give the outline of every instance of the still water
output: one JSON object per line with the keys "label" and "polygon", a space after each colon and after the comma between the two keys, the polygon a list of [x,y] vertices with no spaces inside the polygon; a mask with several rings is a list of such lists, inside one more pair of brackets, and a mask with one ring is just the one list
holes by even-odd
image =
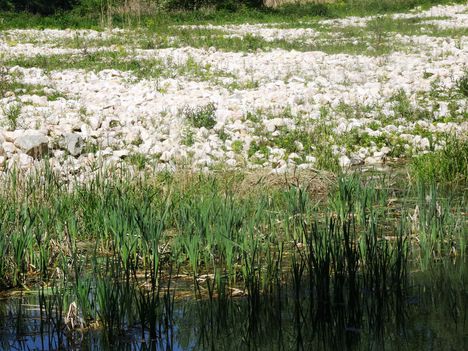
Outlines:
{"label": "still water", "polygon": [[171,315],[161,313],[157,323],[155,340],[151,340],[147,328],[142,328],[141,324],[134,323],[110,335],[105,333],[99,326],[85,330],[72,330],[63,323],[63,317],[68,311],[46,310],[39,302],[39,295],[34,292],[18,292],[0,300],[0,350],[206,350],[442,350],[466,350],[468,343],[468,278],[466,265],[446,260],[442,262],[434,262],[424,273],[415,269],[409,273],[407,282],[395,290],[386,289],[378,291],[359,284],[359,290],[351,294],[348,287],[330,287],[331,294],[323,295],[311,294],[307,279],[303,276],[301,287],[295,290],[293,282],[286,282],[273,291],[263,293],[256,298],[248,297],[219,297],[199,299],[174,299]]}

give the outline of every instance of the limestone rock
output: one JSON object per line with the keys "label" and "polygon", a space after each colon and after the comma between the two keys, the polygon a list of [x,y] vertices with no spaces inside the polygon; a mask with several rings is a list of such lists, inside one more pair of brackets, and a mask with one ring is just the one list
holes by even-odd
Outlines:
{"label": "limestone rock", "polygon": [[22,150],[26,154],[34,158],[38,159],[44,156],[48,153],[48,144],[49,140],[47,136],[35,130],[27,130],[21,135],[17,137],[14,143],[16,147]]}
{"label": "limestone rock", "polygon": [[69,133],[65,134],[62,142],[62,146],[70,155],[74,156],[78,156],[82,153],[84,144],[83,138],[78,134],[74,133]]}

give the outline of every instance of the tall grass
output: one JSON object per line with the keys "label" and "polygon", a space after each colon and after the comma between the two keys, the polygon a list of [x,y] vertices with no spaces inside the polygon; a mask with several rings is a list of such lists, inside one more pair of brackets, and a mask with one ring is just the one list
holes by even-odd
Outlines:
{"label": "tall grass", "polygon": [[420,156],[414,158],[411,163],[411,170],[415,178],[426,182],[431,181],[442,183],[449,183],[462,182],[466,183],[468,180],[468,139],[458,138],[453,137],[448,139],[442,149]]}
{"label": "tall grass", "polygon": [[[101,174],[84,183],[66,184],[48,168],[42,171],[25,176],[17,172],[10,173],[3,183],[0,193],[0,247],[3,257],[0,267],[2,290],[19,286],[51,285],[53,298],[44,293],[41,298],[45,323],[56,325],[54,330],[67,340],[77,327],[87,331],[99,325],[109,345],[137,329],[144,340],[170,339],[174,326],[175,301],[185,295],[207,302],[209,314],[202,317],[212,323],[221,323],[236,299],[242,296],[247,305],[247,335],[258,335],[264,332],[260,316],[273,305],[278,309],[267,318],[278,318],[285,298],[290,295],[294,302],[294,317],[298,326],[311,320],[342,324],[352,328],[361,328],[369,309],[377,317],[406,291],[409,271],[416,261],[424,271],[434,258],[453,257],[464,258],[467,232],[463,201],[442,189],[421,181],[408,189],[395,189],[391,179],[356,175],[340,176],[325,199],[318,197],[305,186],[288,184],[266,191],[241,192],[242,175],[167,175],[132,177],[121,169],[112,176]],[[364,291],[372,291],[372,298],[366,295]],[[347,319],[337,319],[343,312]]]}

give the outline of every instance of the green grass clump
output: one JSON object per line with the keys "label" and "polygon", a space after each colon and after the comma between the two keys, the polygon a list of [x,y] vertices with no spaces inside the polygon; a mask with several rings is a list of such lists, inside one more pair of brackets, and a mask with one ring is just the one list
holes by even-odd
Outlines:
{"label": "green grass clump", "polygon": [[9,105],[5,107],[2,107],[3,113],[5,115],[6,121],[6,127],[10,129],[10,130],[14,130],[17,128],[18,124],[18,120],[21,114],[22,108],[22,104],[18,102]]}
{"label": "green grass clump", "polygon": [[457,82],[456,87],[459,93],[468,98],[468,71],[466,72],[465,72],[464,76],[457,80]]}
{"label": "green grass clump", "polygon": [[207,105],[194,108],[188,107],[184,109],[183,114],[189,124],[195,128],[201,128],[203,127],[207,129],[212,129],[216,124],[216,118],[215,114],[216,110],[216,106],[212,103],[207,104]]}
{"label": "green grass clump", "polygon": [[11,76],[9,73],[9,67],[7,67],[2,64],[1,66],[0,64],[0,98],[4,98],[7,93],[12,91],[14,86],[16,82]]}
{"label": "green grass clump", "polygon": [[416,157],[412,161],[410,167],[411,173],[418,179],[424,181],[434,181],[444,183],[448,183],[468,180],[468,139],[462,139],[450,138],[447,142],[443,149],[430,153]]}

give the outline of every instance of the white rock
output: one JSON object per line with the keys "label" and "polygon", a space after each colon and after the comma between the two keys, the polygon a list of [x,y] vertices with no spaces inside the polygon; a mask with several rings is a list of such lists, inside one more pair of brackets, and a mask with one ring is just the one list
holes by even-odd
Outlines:
{"label": "white rock", "polygon": [[343,155],[339,157],[339,165],[344,168],[351,166],[351,160],[345,155]]}
{"label": "white rock", "polygon": [[34,158],[24,153],[18,153],[20,154],[16,154],[9,160],[8,165],[9,169],[13,168],[18,167],[22,169],[30,168],[33,166],[34,162]]}
{"label": "white rock", "polygon": [[15,146],[24,151],[26,154],[35,158],[40,158],[48,153],[48,141],[49,143],[48,137],[41,133],[35,130],[27,130],[22,134],[15,139]]}
{"label": "white rock", "polygon": [[299,159],[303,158],[296,153],[292,153],[291,154],[290,153],[288,157],[290,160]]}
{"label": "white rock", "polygon": [[2,145],[2,147],[6,155],[9,157],[17,151],[17,149],[15,145],[13,143],[9,142],[4,142]]}
{"label": "white rock", "polygon": [[303,151],[304,149],[304,148],[303,144],[299,141],[295,140],[297,141],[294,141],[294,144],[297,150],[299,151]]}
{"label": "white rock", "polygon": [[92,129],[92,130],[96,130],[100,128],[101,126],[101,119],[97,116],[93,116],[89,117],[89,124]]}
{"label": "white rock", "polygon": [[118,151],[114,151],[113,155],[118,158],[122,159],[128,156],[129,154],[129,150],[116,150]]}
{"label": "white rock", "polygon": [[66,150],[67,150],[70,155],[75,156],[79,156],[82,152],[84,144],[84,140],[83,139],[79,134],[73,133],[67,133],[63,136],[62,147]]}
{"label": "white rock", "polygon": [[383,158],[370,156],[365,159],[365,164],[369,164],[370,165],[374,164],[378,164],[382,163],[382,159]]}
{"label": "white rock", "polygon": [[390,148],[386,146],[385,146],[381,148],[381,151],[384,156],[388,155],[391,151],[391,148]]}
{"label": "white rock", "polygon": [[228,165],[230,167],[235,167],[237,165],[237,161],[234,159],[229,159],[226,161],[226,165]]}

